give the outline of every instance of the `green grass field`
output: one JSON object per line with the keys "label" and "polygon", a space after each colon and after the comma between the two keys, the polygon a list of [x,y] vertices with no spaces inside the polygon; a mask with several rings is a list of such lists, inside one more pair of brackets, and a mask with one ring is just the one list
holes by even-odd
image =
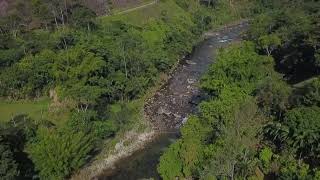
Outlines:
{"label": "green grass field", "polygon": [[169,0],[165,2],[160,2],[151,6],[134,11],[123,14],[109,16],[105,16],[99,17],[101,24],[105,24],[111,21],[124,20],[122,21],[127,22],[134,25],[143,25],[147,23],[151,20],[160,18],[161,14],[164,12],[166,12],[168,16],[176,16],[184,12],[177,4]]}
{"label": "green grass field", "polygon": [[47,120],[57,125],[63,125],[68,119],[70,114],[70,110],[66,108],[57,109],[56,108],[54,112],[50,112],[49,109],[50,103],[50,99],[46,98],[42,98],[37,100],[31,101],[21,100],[23,101],[13,101],[11,102],[3,100],[0,99],[0,122],[6,122],[10,120],[15,116],[24,114],[29,116],[31,119],[39,121],[40,120]]}
{"label": "green grass field", "polygon": [[48,116],[48,110],[49,102],[51,102],[47,99],[40,99],[42,100],[32,101],[15,101],[11,102],[0,100],[0,122],[10,121],[9,120],[16,115],[23,114],[28,114],[31,118],[36,119],[42,119]]}
{"label": "green grass field", "polygon": [[141,2],[132,4],[129,4],[125,6],[121,7],[116,7],[113,9],[112,10],[112,14],[116,14],[120,12],[125,11],[129,9],[137,7],[142,6],[149,3],[154,2],[154,0],[142,0]]}

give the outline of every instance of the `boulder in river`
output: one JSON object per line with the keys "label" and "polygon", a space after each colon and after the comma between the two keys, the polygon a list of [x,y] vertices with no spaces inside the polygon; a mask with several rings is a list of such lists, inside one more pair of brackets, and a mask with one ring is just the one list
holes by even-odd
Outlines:
{"label": "boulder in river", "polygon": [[162,114],[170,115],[172,113],[170,111],[162,107],[161,106],[158,110],[157,114],[161,115]]}
{"label": "boulder in river", "polygon": [[186,63],[190,65],[196,65],[197,63],[190,60],[186,60]]}
{"label": "boulder in river", "polygon": [[187,83],[190,84],[192,84],[196,82],[196,80],[194,79],[187,79]]}
{"label": "boulder in river", "polygon": [[184,119],[183,117],[182,124],[185,124],[187,122],[188,118],[186,116]]}

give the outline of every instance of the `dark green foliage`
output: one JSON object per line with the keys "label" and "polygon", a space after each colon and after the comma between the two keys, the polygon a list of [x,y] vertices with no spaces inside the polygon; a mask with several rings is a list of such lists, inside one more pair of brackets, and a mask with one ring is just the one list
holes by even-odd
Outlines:
{"label": "dark green foliage", "polygon": [[266,127],[267,134],[271,136],[276,140],[280,141],[282,146],[286,145],[292,148],[296,151],[297,155],[307,158],[311,158],[315,161],[320,158],[318,156],[320,148],[319,146],[320,134],[319,128],[320,126],[320,107],[302,107],[300,108],[296,108],[291,110],[287,112],[282,122],[274,122]]}
{"label": "dark green foliage", "polygon": [[[67,16],[69,21],[74,22],[76,26],[89,26],[84,29],[68,27],[59,28],[53,33],[46,30],[36,30],[28,33],[21,39],[26,55],[21,59],[14,59],[15,63],[0,73],[1,87],[0,96],[7,96],[15,99],[24,98],[32,98],[47,94],[49,90],[54,89],[58,92],[60,100],[68,99],[73,101],[77,108],[84,109],[97,105],[97,100],[103,97],[108,103],[120,100],[130,100],[141,96],[155,81],[159,72],[165,72],[170,69],[178,57],[191,51],[200,34],[208,24],[196,26],[196,20],[190,15],[186,16],[166,17],[166,21],[158,20],[151,21],[142,27],[135,26],[123,21],[110,21],[105,24],[97,23],[95,29],[92,28],[88,11],[81,6],[71,6],[71,14]],[[86,28],[91,28],[88,34]],[[37,68],[37,72],[31,70]],[[58,2],[55,6],[60,7]]]}
{"label": "dark green foliage", "polygon": [[41,179],[62,179],[70,175],[72,171],[79,169],[82,165],[88,161],[94,149],[99,147],[97,143],[104,139],[113,135],[116,131],[117,127],[113,121],[101,120],[98,119],[99,117],[95,111],[89,110],[85,112],[81,111],[72,113],[71,117],[63,127],[55,126],[54,124],[44,121],[40,121],[37,127],[31,123],[30,119],[24,116],[20,116],[15,118],[11,121],[12,125],[4,131],[5,136],[10,143],[10,147],[14,149],[14,159],[18,164],[18,169],[20,173],[18,177],[25,178],[30,178],[36,175],[33,168],[38,171]]}
{"label": "dark green foliage", "polygon": [[93,145],[92,136],[81,132],[73,132],[68,129],[58,130],[51,129],[45,128],[40,128],[37,132],[37,136],[35,140],[28,145],[27,151],[30,155],[30,157],[35,164],[36,168],[39,172],[41,179],[62,179],[69,175],[72,171],[77,169],[81,167],[89,158],[89,153],[93,150]]}
{"label": "dark green foliage", "polygon": [[4,91],[2,95],[10,95],[15,98],[20,98],[28,96],[33,96],[38,97],[40,96],[45,85],[48,85],[53,78],[53,75],[47,70],[53,67],[52,66],[54,59],[55,54],[51,51],[46,50],[34,56],[29,56],[23,59],[20,63],[16,64],[5,70],[0,78],[3,83],[2,85],[4,86],[2,91]]}
{"label": "dark green foliage", "polygon": [[21,42],[8,35],[4,34],[0,34],[0,68],[8,67],[9,66],[16,62],[21,58],[23,57],[24,53]]}
{"label": "dark green foliage", "polygon": [[9,180],[17,178],[19,174],[18,167],[18,166],[14,159],[13,153],[9,145],[6,144],[2,139],[2,137],[0,137],[0,178],[5,180]]}
{"label": "dark green foliage", "polygon": [[279,179],[283,180],[288,179],[318,179],[319,177],[319,172],[316,170],[312,170],[309,165],[305,163],[300,160],[295,159],[291,152],[286,152],[286,151],[281,154],[277,154],[272,151],[273,150],[265,146],[259,153],[259,159],[261,162],[261,168],[268,178]]}
{"label": "dark green foliage", "polygon": [[255,47],[253,43],[248,42],[243,44],[238,48],[231,48],[220,52],[220,54],[217,61],[209,71],[207,75],[202,79],[201,87],[212,95],[219,95],[222,89],[229,84],[233,84],[241,88],[248,93],[252,92],[265,78],[272,75],[269,70],[273,65],[272,59],[262,56],[258,55],[255,51]]}
{"label": "dark green foliage", "polygon": [[101,139],[105,139],[113,136],[117,132],[118,128],[117,124],[114,121],[108,120],[104,121],[97,121],[93,122],[93,128],[92,126],[94,137],[96,137]]}
{"label": "dark green foliage", "polygon": [[[319,15],[319,1],[289,1],[256,1],[255,12],[263,12],[252,20],[248,36],[253,42],[247,42],[235,47],[220,51],[215,63],[203,78],[200,84],[210,98],[200,104],[200,113],[197,118],[192,117],[181,130],[182,134],[181,139],[171,146],[161,158],[158,170],[164,179],[184,178],[205,179],[319,179],[319,130],[320,126],[319,95],[319,82],[318,77],[312,77],[319,73]],[[285,73],[284,77],[274,71]],[[286,82],[294,83],[300,82],[292,86]]]}
{"label": "dark green foliage", "polygon": [[37,30],[35,30],[30,32],[26,34],[24,34],[23,38],[25,39],[22,43],[24,44],[23,45],[25,53],[35,54],[38,53],[43,50],[47,49],[54,50],[59,48],[59,44],[61,43],[61,36],[63,36],[62,32],[61,34],[57,33],[54,35],[52,35],[50,31],[41,29]]}
{"label": "dark green foliage", "polygon": [[307,83],[302,82],[303,86],[296,89],[294,93],[294,96],[292,97],[294,105],[297,106],[305,105],[306,106],[314,106],[312,105],[320,106],[320,79],[318,78],[314,78],[316,79],[310,79],[313,81],[309,82],[305,82]]}
{"label": "dark green foliage", "polygon": [[90,132],[92,127],[92,123],[97,120],[98,116],[96,112],[91,110],[87,110],[89,111],[83,111],[73,112],[70,119],[67,123],[67,124],[71,131],[76,132],[82,132],[86,133]]}
{"label": "dark green foliage", "polygon": [[[194,1],[195,6],[193,10],[181,9],[177,6],[179,13],[173,12],[167,13],[163,12],[161,17],[153,19],[140,26],[121,20],[108,20],[94,19],[95,14],[83,5],[81,1],[39,0],[25,1],[17,0],[20,4],[21,12],[11,12],[0,20],[0,97],[17,100],[37,98],[50,95],[52,102],[49,114],[54,116],[56,108],[63,107],[70,115],[53,123],[43,120],[36,119],[37,125],[29,131],[23,130],[25,139],[19,148],[19,152],[25,151],[24,156],[28,155],[30,159],[25,163],[13,159],[18,165],[17,171],[21,171],[20,165],[27,164],[33,170],[35,165],[36,173],[29,170],[29,175],[43,179],[62,179],[67,177],[89,160],[93,151],[100,151],[102,141],[115,135],[119,128],[124,131],[133,126],[140,117],[142,105],[127,102],[142,97],[148,89],[158,80],[161,73],[167,73],[181,56],[191,52],[193,47],[200,38],[201,33],[210,27],[212,22],[209,11]],[[184,173],[190,174],[192,170],[199,163],[193,163],[194,159],[186,159],[191,168],[184,169]],[[185,158],[194,151],[189,148],[183,152]],[[176,3],[172,1],[162,3]],[[22,178],[27,176],[19,174]],[[198,23],[198,18],[203,20]]]}
{"label": "dark green foliage", "polygon": [[71,8],[71,15],[68,16],[69,19],[72,24],[77,27],[83,28],[87,28],[88,31],[93,30],[91,29],[95,27],[95,24],[93,20],[94,17],[96,16],[95,13],[86,7],[78,5],[76,5]]}
{"label": "dark green foliage", "polygon": [[270,77],[256,90],[255,95],[257,98],[257,103],[267,116],[279,118],[282,118],[285,112],[289,109],[291,105],[290,102],[292,90],[280,77]]}
{"label": "dark green foliage", "polygon": [[178,177],[183,177],[182,171],[183,167],[183,165],[179,156],[181,143],[180,140],[169,147],[164,155],[161,156],[160,161],[161,163],[159,164],[158,171],[164,180],[169,180]]}
{"label": "dark green foliage", "polygon": [[[256,43],[260,45],[261,49],[266,50],[266,54],[271,55],[275,58],[276,65],[276,69],[281,72],[285,73],[285,79],[275,78],[271,79],[257,91],[258,102],[260,107],[264,110],[265,115],[272,117],[274,119],[267,123],[264,129],[264,135],[265,141],[273,151],[279,153],[273,156],[272,162],[264,168],[264,173],[268,176],[280,179],[319,179],[317,171],[319,164],[319,149],[318,145],[319,141],[319,109],[318,77],[313,77],[319,73],[317,59],[317,53],[319,46],[318,30],[319,12],[319,3],[315,1],[297,1],[292,2],[276,1],[270,1],[265,9],[265,13],[257,17],[253,22],[250,32],[251,38],[260,39]],[[263,46],[268,41],[262,42],[265,37],[273,37],[274,40],[280,38],[281,43],[273,43],[278,44],[273,50],[270,54]],[[288,83],[296,83],[292,87],[284,81],[289,79]],[[285,3],[286,8],[282,8]]]}
{"label": "dark green foliage", "polygon": [[278,159],[278,162],[281,168],[280,167],[280,171],[278,179],[284,180],[289,179],[300,179],[304,180],[313,179],[317,179],[318,177],[312,175],[314,174],[307,164],[299,162],[293,157],[289,155],[284,155]]}
{"label": "dark green foliage", "polygon": [[34,165],[27,155],[24,151],[24,149],[28,141],[31,141],[35,136],[36,125],[32,121],[31,119],[24,115],[19,115],[11,119],[11,121],[7,123],[0,126],[0,148],[2,152],[1,155],[1,165],[2,167],[0,175],[1,178],[10,179],[31,179],[34,174]]}
{"label": "dark green foliage", "polygon": [[319,67],[317,61],[317,50],[319,47],[319,30],[318,26],[319,18],[319,4],[315,1],[304,1],[298,0],[293,2],[281,1],[271,1],[267,10],[256,18],[253,20],[249,33],[250,37],[255,40],[260,47],[266,54],[271,55],[275,58],[277,66],[277,70],[285,74],[290,82],[295,83],[307,79],[311,77],[319,72]]}
{"label": "dark green foliage", "polygon": [[88,111],[81,111],[73,112],[70,119],[68,120],[67,125],[67,126],[71,132],[77,133],[75,132],[91,133],[98,139],[104,139],[114,135],[117,129],[117,125],[116,122],[119,123],[118,119],[111,117],[112,120],[102,120],[98,119],[100,118],[96,111],[90,110],[86,110]]}
{"label": "dark green foliage", "polygon": [[305,156],[307,157],[309,156],[319,158],[318,156],[320,151],[319,143],[320,139],[320,107],[311,107],[309,108],[299,108],[291,110],[287,113],[284,119],[284,123],[283,124],[287,126],[289,130],[288,139],[287,143],[289,143],[291,147],[295,148]]}
{"label": "dark green foliage", "polygon": [[[272,68],[272,62],[270,58],[258,55],[255,51],[254,45],[248,41],[240,45],[236,45],[221,52],[220,53],[215,64],[213,64],[209,71],[204,77],[201,83],[201,87],[211,96],[210,100],[201,103],[200,108],[200,115],[197,117],[191,117],[186,124],[181,130],[182,136],[181,140],[168,149],[161,159],[159,167],[159,171],[162,176],[167,179],[171,179],[175,177],[188,177],[208,179],[215,178],[250,177],[254,175],[254,168],[256,164],[254,146],[260,142],[257,133],[265,119],[260,113],[254,99],[250,95],[264,82],[270,77],[276,74]],[[171,166],[168,162],[174,163],[173,161],[180,163],[174,171],[170,172],[165,169]],[[177,157],[173,158],[172,153],[177,153]]]}
{"label": "dark green foliage", "polygon": [[3,18],[0,24],[2,30],[7,32],[11,31],[15,31],[15,36],[20,31],[25,31],[34,28],[46,28],[46,29],[54,27],[57,28],[62,25],[69,24],[81,25],[80,18],[82,18],[82,21],[87,28],[87,23],[92,22],[94,16],[96,16],[89,8],[85,6],[84,2],[80,0],[65,1],[53,0],[26,0],[28,1],[20,0],[16,0],[10,3],[10,9]]}
{"label": "dark green foliage", "polygon": [[[178,58],[190,52],[202,33],[213,25],[221,25],[247,14],[262,13],[252,20],[248,38],[251,42],[245,42],[220,51],[217,61],[209,70],[202,80],[201,87],[210,97],[201,104],[199,114],[191,117],[181,130],[182,137],[168,149],[161,158],[158,170],[164,179],[188,178],[201,179],[260,179],[264,178],[293,179],[320,179],[319,163],[319,128],[319,80],[316,78],[299,83],[292,87],[285,82],[296,83],[319,74],[320,4],[317,0],[272,1],[210,1],[202,7],[197,0],[177,0],[177,16],[163,10],[159,19],[153,19],[142,25],[134,25],[123,20],[102,21],[94,19],[95,14],[85,6],[82,1],[40,0],[25,1],[16,0],[6,16],[0,18],[0,97],[11,99],[37,98],[54,92],[54,103],[61,104],[65,103],[72,113],[65,124],[55,125],[43,120],[31,123],[30,119],[23,115],[16,117],[1,130],[0,157],[0,174],[2,179],[18,179],[35,178],[34,166],[42,179],[65,179],[75,170],[79,169],[90,158],[91,152],[97,150],[101,141],[114,135],[120,129],[130,126],[140,113],[140,109],[131,106],[125,102],[139,98],[155,83],[160,73],[166,73],[172,68]],[[285,74],[284,79],[274,71],[274,64],[276,70]],[[256,7],[252,12],[247,12],[250,7]]]}

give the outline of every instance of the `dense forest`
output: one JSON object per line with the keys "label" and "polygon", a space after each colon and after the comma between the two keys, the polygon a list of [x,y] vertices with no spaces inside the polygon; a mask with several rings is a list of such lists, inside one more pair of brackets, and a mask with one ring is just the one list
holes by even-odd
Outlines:
{"label": "dense forest", "polygon": [[221,50],[216,61],[201,81],[200,85],[209,97],[199,105],[199,113],[192,115],[181,130],[181,138],[170,147],[161,158],[158,170],[163,179],[309,179],[320,179],[320,140],[319,73],[320,49],[320,2],[316,0],[303,0],[285,1],[271,0],[269,1],[257,1],[252,11],[256,13],[250,20],[250,28],[246,36],[246,41]]}
{"label": "dense forest", "polygon": [[[0,125],[0,179],[64,179],[80,168],[104,148],[104,143],[113,139],[118,132],[128,130],[133,124],[132,119],[141,112],[141,106],[130,103],[138,99],[143,99],[149,88],[156,85],[161,75],[169,72],[181,57],[192,51],[192,47],[201,39],[201,33],[215,25],[219,25],[237,18],[223,8],[230,5],[225,1],[218,1],[214,6],[200,5],[197,1],[165,0],[157,2],[156,9],[143,17],[138,16],[114,16],[100,17],[81,0],[64,1],[56,0],[45,1],[39,0],[16,0],[11,2],[7,12],[0,20]],[[26,111],[20,110],[26,103],[29,107]],[[41,111],[34,111],[40,106]],[[12,111],[16,113],[6,114]]]}
{"label": "dense forest", "polygon": [[143,101],[153,87],[157,87],[160,80],[174,68],[179,59],[191,52],[193,48],[201,39],[204,32],[211,29],[242,18],[249,18],[250,26],[243,42],[219,51],[216,61],[202,79],[200,85],[207,98],[198,106],[199,112],[190,116],[187,122],[181,129],[181,137],[167,149],[160,159],[158,170],[163,179],[320,179],[320,80],[318,76],[320,72],[320,2],[316,0],[219,0],[209,1],[189,0],[159,0],[151,9],[126,15],[103,16],[84,0],[11,0],[10,5],[0,19],[0,179],[65,179],[94,159],[104,148],[114,145],[113,140],[120,134],[133,128],[141,128]]}

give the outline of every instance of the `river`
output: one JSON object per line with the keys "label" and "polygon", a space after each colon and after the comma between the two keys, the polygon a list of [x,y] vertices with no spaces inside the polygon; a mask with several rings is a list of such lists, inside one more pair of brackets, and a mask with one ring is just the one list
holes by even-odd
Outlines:
{"label": "river", "polygon": [[155,131],[159,132],[160,135],[156,138],[143,149],[135,153],[131,156],[116,163],[115,169],[107,170],[97,178],[103,180],[124,180],[161,179],[157,171],[157,166],[160,157],[164,150],[179,137],[179,129],[187,120],[188,115],[197,112],[197,106],[201,100],[205,97],[199,88],[198,84],[201,77],[208,69],[210,65],[214,62],[218,49],[223,48],[242,39],[241,33],[246,31],[248,26],[247,22],[242,22],[238,24],[229,26],[215,32],[207,33],[207,38],[202,42],[198,44],[191,55],[187,58],[181,61],[177,68],[176,68],[167,84],[162,87],[145,105],[145,112],[148,118],[151,122]]}

